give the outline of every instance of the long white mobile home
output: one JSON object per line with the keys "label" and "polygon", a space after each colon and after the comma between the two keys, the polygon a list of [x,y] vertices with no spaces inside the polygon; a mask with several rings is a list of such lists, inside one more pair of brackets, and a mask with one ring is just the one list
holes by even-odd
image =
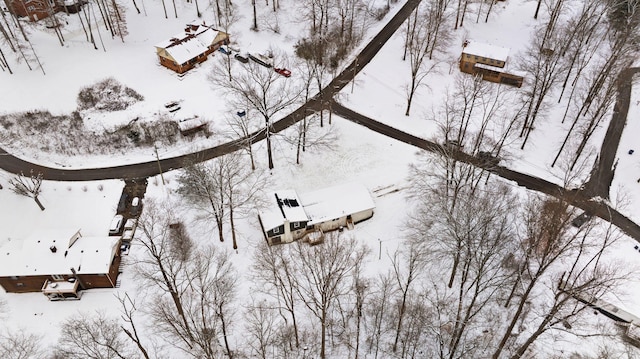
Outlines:
{"label": "long white mobile home", "polygon": [[269,200],[270,206],[258,214],[259,218],[266,241],[271,245],[290,242],[301,239],[316,243],[321,241],[324,232],[340,229],[346,227],[352,229],[354,224],[365,220],[373,216],[375,205],[367,188],[357,183],[348,183],[318,190],[299,195],[293,190],[282,190],[271,193]]}

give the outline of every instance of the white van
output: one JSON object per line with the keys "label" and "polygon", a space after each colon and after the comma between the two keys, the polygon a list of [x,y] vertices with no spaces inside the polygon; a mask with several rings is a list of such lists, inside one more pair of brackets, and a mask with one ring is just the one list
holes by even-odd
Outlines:
{"label": "white van", "polygon": [[118,235],[121,231],[123,223],[123,216],[121,215],[116,215],[111,222],[109,229],[109,235]]}

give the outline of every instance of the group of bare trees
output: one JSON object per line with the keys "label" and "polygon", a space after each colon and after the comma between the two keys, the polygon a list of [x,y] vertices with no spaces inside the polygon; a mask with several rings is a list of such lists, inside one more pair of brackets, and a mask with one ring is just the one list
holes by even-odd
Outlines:
{"label": "group of bare trees", "polygon": [[[31,63],[35,61],[40,69],[45,74],[44,70],[35,50],[28,36],[28,31],[18,19],[14,11],[7,12],[1,11],[2,20],[0,22],[0,33],[3,35],[0,38],[0,69],[7,71],[11,74],[14,74],[3,50],[7,48],[16,55],[18,61],[23,61],[31,71],[33,67]],[[5,1],[5,5],[9,8],[13,5],[11,2]]]}
{"label": "group of bare trees", "polygon": [[[555,355],[539,344],[558,336],[569,341],[577,336],[613,337],[613,328],[594,328],[589,307],[577,299],[598,298],[617,291],[630,275],[630,270],[606,255],[619,236],[615,230],[592,221],[577,229],[570,224],[576,212],[563,200],[534,195],[524,198],[499,180],[485,177],[481,170],[446,156],[427,158],[411,167],[411,203],[416,207],[399,233],[404,239],[398,249],[387,256],[392,266],[372,275],[370,247],[349,233],[329,232],[321,245],[311,246],[305,242],[269,247],[262,241],[254,248],[253,265],[240,277],[227,250],[198,234],[193,223],[185,222],[174,203],[148,200],[139,222],[132,260],[140,295],[119,294],[120,316],[84,312],[65,320],[55,352],[59,358],[154,358],[162,355],[204,358],[241,357],[278,358],[320,357],[423,358],[464,358],[475,357],[514,358]],[[214,211],[210,201],[221,201],[213,194],[226,178],[207,171],[227,171],[222,162],[206,167],[191,167],[185,177],[201,177],[212,182],[188,183],[193,194],[188,202],[204,208],[200,211]],[[42,350],[39,336],[17,331],[10,334],[0,332],[0,354],[9,346],[30,354],[7,358],[38,358]],[[245,300],[238,300],[241,288],[250,291]],[[190,202],[200,194],[202,203]]]}
{"label": "group of bare trees", "polygon": [[397,252],[390,254],[392,268],[374,278],[362,271],[368,252],[343,236],[334,236],[321,246],[309,247],[304,242],[285,246],[260,248],[255,254],[253,274],[266,296],[254,300],[246,318],[254,343],[262,343],[251,348],[255,356],[268,357],[267,353],[281,357],[290,357],[307,349],[323,358],[335,356],[414,358],[466,358],[473,357],[518,358],[528,355],[552,355],[536,345],[541,341],[552,340],[551,336],[564,335],[569,340],[586,334],[607,339],[614,334],[593,326],[588,307],[577,298],[597,298],[620,288],[632,270],[614,264],[605,254],[619,236],[613,229],[590,223],[578,229],[570,224],[576,212],[564,201],[534,195],[523,201],[507,185],[491,180],[485,181],[479,170],[460,163],[452,172],[451,163],[438,159],[414,166],[412,179],[436,178],[435,180],[413,183],[416,210],[407,223],[404,243]]}
{"label": "group of bare trees", "polygon": [[403,61],[408,57],[411,73],[410,83],[407,86],[407,103],[405,115],[409,116],[412,102],[416,91],[423,84],[423,80],[437,67],[441,60],[434,57],[439,53],[444,52],[452,37],[450,30],[447,25],[448,22],[451,18],[450,14],[452,10],[450,7],[450,0],[438,0],[434,1],[422,2],[407,19],[407,26],[405,30],[405,43]]}
{"label": "group of bare trees", "polygon": [[186,167],[178,179],[180,185],[177,191],[191,207],[197,210],[196,216],[207,223],[215,223],[219,240],[223,243],[225,236],[225,223],[229,222],[233,245],[233,249],[237,249],[237,236],[236,219],[244,217],[249,214],[252,209],[261,202],[259,195],[265,186],[267,179],[262,171],[248,169],[242,162],[242,154],[235,152],[230,154],[216,158],[208,162],[196,163]]}
{"label": "group of bare trees", "polygon": [[122,300],[123,308],[130,308],[126,317],[129,328],[127,335],[136,343],[138,351],[146,357],[146,351],[155,350],[151,338],[142,339],[135,334],[141,324],[134,319],[132,307],[144,305],[144,309],[139,309],[153,324],[154,330],[169,346],[187,355],[199,358],[217,358],[223,355],[232,358],[234,353],[229,338],[234,326],[235,299],[237,288],[237,273],[230,261],[229,252],[216,247],[211,243],[198,243],[192,239],[186,226],[166,204],[147,202],[144,215],[140,220],[138,229],[142,232],[139,241],[142,252],[134,267],[140,279],[146,296],[140,305]]}
{"label": "group of bare trees", "polygon": [[[369,249],[356,241],[353,237],[331,233],[323,244],[312,247],[305,243],[297,243],[286,246],[270,247],[263,245],[255,251],[253,273],[262,292],[266,296],[262,305],[263,310],[271,310],[276,317],[269,317],[275,324],[277,332],[291,333],[284,343],[280,340],[272,340],[267,346],[254,351],[258,354],[267,350],[281,357],[294,357],[303,351],[311,348],[310,356],[317,355],[321,358],[331,357],[330,353],[340,353],[344,350],[352,355],[358,356],[364,320],[363,307],[368,282],[364,278],[363,269]],[[261,324],[255,316],[248,325],[254,326]],[[312,321],[304,320],[311,315]]]}
{"label": "group of bare trees", "polygon": [[[87,2],[78,2],[72,6],[77,7],[77,14],[79,22],[85,34],[86,39],[97,51],[98,47],[96,42],[98,37],[104,51],[106,51],[102,37],[101,27],[108,32],[112,38],[119,37],[124,43],[124,37],[128,35],[127,24],[125,16],[125,8],[119,0],[91,0]],[[14,6],[21,6],[20,2],[5,1],[5,4],[10,11],[2,14],[0,25],[0,69],[13,73],[3,49],[8,49],[16,55],[17,62],[24,62],[30,70],[34,69],[31,63],[36,62],[38,68],[45,74],[42,64],[29,38],[30,23],[18,18],[17,12]],[[47,18],[43,19],[56,35],[61,46],[64,46],[66,40],[62,30],[66,21],[59,18],[71,15],[67,7],[50,1],[33,1],[29,6],[35,6],[35,10],[48,13]],[[53,6],[61,6],[64,11],[60,12]]]}
{"label": "group of bare trees", "polygon": [[[417,208],[409,223],[408,246],[405,246],[404,277],[400,277],[402,299],[397,321],[402,319],[407,308],[411,308],[410,317],[424,317],[424,323],[419,330],[397,326],[392,348],[402,353],[402,357],[412,357],[416,350],[436,358],[490,357],[495,358],[519,358],[528,353],[540,353],[535,343],[551,334],[570,333],[580,335],[595,330],[584,318],[587,306],[575,298],[597,298],[619,288],[632,270],[615,265],[603,256],[619,236],[611,227],[596,227],[593,222],[578,229],[570,225],[575,213],[566,201],[533,196],[523,202],[508,186],[492,181],[480,181],[481,171],[465,164],[453,163],[451,159],[438,158],[413,167],[412,178],[418,179],[413,185]],[[418,272],[420,286],[411,285],[416,259],[426,269]],[[425,176],[435,180],[424,181]]]}
{"label": "group of bare trees", "polygon": [[[253,147],[257,136],[264,135],[266,144],[268,169],[274,169],[273,143],[275,134],[272,124],[285,112],[311,99],[312,94],[322,88],[327,75],[325,67],[309,61],[296,68],[297,75],[302,78],[302,83],[285,77],[271,69],[251,61],[244,65],[233,64],[228,56],[214,67],[208,78],[213,88],[226,96],[230,114],[226,117],[230,130],[227,137],[241,141],[241,147],[249,156],[252,171],[256,169]],[[296,163],[301,163],[301,154],[311,148],[320,149],[325,148],[336,139],[332,129],[324,127],[323,112],[303,114],[303,119],[280,137],[284,142],[295,146]],[[271,60],[278,67],[290,67],[291,63],[287,56],[277,51],[270,50]]]}
{"label": "group of bare trees", "polygon": [[521,149],[525,146],[532,130],[539,126],[537,122],[546,117],[552,105],[552,95],[557,95],[557,103],[564,101],[564,112],[559,121],[571,120],[571,125],[552,163],[553,167],[568,148],[569,167],[573,169],[587,146],[589,140],[604,118],[611,113],[617,91],[618,77],[626,67],[630,67],[640,48],[639,25],[640,17],[640,7],[636,2],[618,1],[586,1],[576,8],[564,0],[558,0],[547,4],[542,24],[534,33],[528,49],[519,60],[518,66],[530,75],[530,84],[523,93],[522,102],[523,109],[520,135],[523,139]]}

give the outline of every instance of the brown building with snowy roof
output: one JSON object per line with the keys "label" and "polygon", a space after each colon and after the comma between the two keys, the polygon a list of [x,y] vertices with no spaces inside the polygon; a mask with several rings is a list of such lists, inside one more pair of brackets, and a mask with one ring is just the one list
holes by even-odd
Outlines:
{"label": "brown building with snowy roof", "polygon": [[184,33],[179,34],[156,45],[156,51],[161,65],[181,74],[193,68],[197,64],[206,61],[208,55],[218,49],[221,45],[229,43],[229,34],[206,25],[194,22],[186,25]]}
{"label": "brown building with snowy roof", "polygon": [[13,240],[3,243],[0,247],[0,285],[7,292],[21,293],[26,292],[37,292],[41,291],[51,297],[61,293],[78,296],[78,290],[82,289],[115,287],[120,263],[120,236],[96,237],[83,237],[79,230],[74,233],[42,232],[28,238]]}
{"label": "brown building with snowy roof", "polygon": [[524,77],[518,74],[510,72],[507,67],[509,49],[475,41],[466,40],[463,45],[463,49],[460,59],[460,70],[465,73],[481,75],[482,79],[487,81],[521,87],[523,82]]}

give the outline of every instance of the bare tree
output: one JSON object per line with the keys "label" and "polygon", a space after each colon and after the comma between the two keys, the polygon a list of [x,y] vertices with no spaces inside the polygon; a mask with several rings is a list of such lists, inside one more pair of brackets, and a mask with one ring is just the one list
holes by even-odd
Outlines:
{"label": "bare tree", "polygon": [[337,138],[336,130],[332,127],[324,127],[320,126],[319,116],[316,114],[304,118],[291,128],[291,132],[284,139],[296,147],[296,164],[300,164],[301,162],[302,153],[311,150],[322,150],[331,149]]}
{"label": "bare tree", "polygon": [[393,270],[398,292],[399,299],[397,298],[398,303],[397,324],[395,327],[395,337],[392,348],[393,353],[397,351],[401,331],[403,327],[403,321],[406,314],[407,302],[412,290],[412,285],[415,281],[422,273],[427,264],[426,259],[426,251],[427,247],[421,241],[408,239],[407,248],[396,252],[392,258]]}
{"label": "bare tree", "polygon": [[9,183],[12,187],[11,189],[14,193],[28,197],[33,198],[36,203],[43,212],[45,209],[38,197],[41,192],[41,186],[43,178],[42,172],[35,174],[33,170],[31,170],[29,177],[25,176],[23,172],[19,176],[9,179]]}
{"label": "bare tree", "polygon": [[259,200],[258,193],[263,189],[267,179],[262,171],[251,171],[241,165],[242,157],[237,151],[224,156],[218,157],[205,163],[195,164],[186,168],[179,178],[180,186],[178,190],[190,205],[194,205],[198,211],[205,214],[200,217],[205,221],[215,220],[220,241],[224,241],[224,223],[228,220],[230,224],[233,248],[237,250],[237,229],[235,225],[235,220],[244,216],[248,213],[248,205],[256,205]]}
{"label": "bare tree", "polygon": [[273,358],[274,342],[276,341],[277,331],[282,328],[277,312],[276,308],[278,304],[271,304],[265,301],[261,301],[257,303],[254,301],[246,310],[245,317],[246,323],[246,328],[248,336],[247,341],[248,345],[251,349],[254,356],[259,358],[266,359]]}
{"label": "bare tree", "polygon": [[121,306],[121,320],[128,324],[126,328],[124,324],[119,325],[122,330],[135,344],[142,356],[146,359],[150,359],[149,352],[143,343],[143,339],[138,331],[138,327],[134,320],[134,316],[138,310],[135,301],[132,300],[126,292],[124,295],[117,293],[116,295],[117,299]]}
{"label": "bare tree", "polygon": [[[433,198],[439,194],[428,195],[421,199],[418,211],[418,216],[414,217],[412,234],[418,238],[430,238],[429,262],[439,263],[452,257],[459,262],[452,286],[451,276],[448,288],[433,292],[429,291],[424,295],[430,302],[447,304],[439,309],[438,321],[433,321],[437,328],[447,324],[447,331],[437,330],[443,343],[439,349],[450,358],[481,357],[487,353],[478,350],[479,334],[482,324],[482,315],[485,310],[494,306],[501,289],[506,286],[508,275],[504,270],[502,264],[510,249],[517,216],[517,198],[510,193],[509,187],[491,182],[475,188],[466,187],[458,194],[456,207],[447,206],[447,200]],[[427,272],[437,273],[439,268],[435,267]],[[447,276],[440,269],[441,276]],[[435,286],[439,286],[435,279]]]}
{"label": "bare tree", "polygon": [[332,322],[332,312],[337,301],[349,292],[349,281],[355,268],[363,262],[368,252],[368,248],[358,244],[353,237],[342,238],[335,232],[324,234],[328,237],[322,245],[312,247],[300,242],[292,245],[295,251],[297,263],[302,269],[296,289],[304,304],[317,319],[320,326],[320,359],[326,359],[327,334]]}
{"label": "bare tree", "polygon": [[194,333],[192,329],[192,323],[188,320],[182,300],[182,295],[188,289],[189,283],[183,272],[192,254],[192,245],[190,240],[181,229],[182,225],[172,212],[168,203],[162,204],[147,200],[144,211],[138,222],[138,230],[141,234],[136,242],[144,251],[143,255],[135,264],[136,272],[146,286],[156,288],[162,293],[170,294],[168,301],[164,296],[160,295],[157,302],[151,309],[151,315],[158,324],[157,330],[173,333],[190,347],[194,340]]}
{"label": "bare tree", "polygon": [[94,359],[119,358],[124,359],[136,357],[128,344],[128,341],[121,328],[116,318],[108,317],[103,313],[97,312],[93,314],[81,313],[71,317],[63,323],[61,329],[61,337],[56,346],[56,355],[66,358],[73,359],[89,358]]}
{"label": "bare tree", "polygon": [[536,118],[543,117],[547,104],[547,98],[550,91],[560,80],[559,74],[566,69],[562,56],[564,52],[565,40],[565,33],[559,29],[550,22],[546,27],[539,29],[527,51],[525,57],[521,59],[520,67],[530,73],[533,83],[531,87],[524,94],[523,102],[527,109],[520,135],[524,137],[521,149],[524,148],[531,132],[535,127]]}
{"label": "bare tree", "polygon": [[128,33],[127,24],[125,16],[125,8],[116,0],[111,0],[108,6],[108,11],[112,20],[115,25],[114,32],[120,37],[122,42],[124,42],[124,38]]}
{"label": "bare tree", "polygon": [[272,247],[263,242],[254,252],[254,259],[252,269],[253,276],[260,284],[259,288],[264,293],[272,297],[276,300],[278,312],[287,327],[290,319],[295,346],[299,348],[300,344],[298,321],[296,314],[296,309],[299,303],[297,292],[297,279],[300,269],[295,264],[292,257],[293,251],[290,246],[278,246]]}
{"label": "bare tree", "polygon": [[245,103],[259,115],[264,122],[266,138],[269,169],[274,169],[271,143],[272,123],[274,117],[297,102],[302,90],[295,87],[294,83],[281,76],[273,70],[251,61],[245,68],[246,71],[234,75],[230,81],[227,79],[225,71],[221,66],[214,67],[214,71],[209,75],[209,79],[218,89],[222,89],[226,94]]}
{"label": "bare tree", "polygon": [[[530,201],[525,209],[523,218],[526,231],[514,254],[513,261],[517,270],[513,278],[512,292],[505,305],[504,324],[500,338],[492,357],[497,358],[505,356],[518,359],[535,342],[558,324],[568,326],[587,306],[575,298],[597,298],[607,292],[615,291],[617,286],[628,276],[627,270],[607,262],[602,256],[619,237],[610,226],[604,229],[604,233],[592,234],[595,223],[586,224],[576,231],[571,224],[573,213],[565,202],[558,200],[542,200],[536,197]],[[513,336],[517,326],[525,321],[530,329],[521,335]],[[548,291],[547,300],[535,300],[540,294],[540,290]],[[552,268],[559,263],[563,264],[564,271],[559,273]]]}
{"label": "bare tree", "polygon": [[233,319],[235,315],[234,303],[237,290],[237,273],[230,260],[229,252],[217,249],[212,245],[208,245],[195,252],[188,267],[184,268],[184,274],[189,280],[188,289],[182,295],[182,300],[185,304],[186,314],[194,333],[193,348],[185,351],[196,358],[206,358],[211,359],[218,358],[223,351],[228,358],[233,358],[234,351],[231,350],[229,339],[233,325]]}
{"label": "bare tree", "polygon": [[46,358],[45,351],[41,343],[42,341],[42,336],[27,332],[25,329],[9,330],[7,328],[6,332],[0,333],[0,357],[8,359],[35,359]]}
{"label": "bare tree", "polygon": [[235,219],[245,217],[250,213],[250,208],[260,207],[261,198],[259,195],[266,185],[267,179],[262,171],[250,171],[241,165],[241,156],[236,152],[225,156],[223,173],[224,193],[226,203],[228,210],[233,245],[233,249],[237,249],[237,229],[235,223]]}
{"label": "bare tree", "polygon": [[[425,64],[425,56],[431,59],[435,48],[434,43],[436,43],[434,37],[439,37],[440,29],[443,29],[442,24],[446,4],[442,0],[437,2],[423,6],[418,6],[414,11],[412,15],[407,18],[408,23],[405,42],[409,58],[411,74],[411,81],[407,88],[407,103],[405,116],[409,116],[412,102],[415,92],[421,85],[425,77],[435,69],[438,63],[434,62],[430,64]],[[429,19],[426,21],[422,20],[425,18]]]}
{"label": "bare tree", "polygon": [[224,224],[227,220],[225,194],[227,190],[225,181],[226,177],[224,173],[226,169],[226,158],[223,156],[203,163],[197,163],[184,168],[178,179],[179,184],[178,193],[184,197],[186,202],[195,207],[198,212],[203,213],[200,218],[206,222],[214,220],[218,231],[218,237],[221,242],[224,241]]}
{"label": "bare tree", "polygon": [[[386,324],[389,313],[386,311],[393,308],[392,299],[396,291],[395,284],[395,273],[391,272],[379,276],[376,281],[373,281],[374,287],[372,290],[372,294],[369,298],[365,311],[370,323],[370,330],[371,334],[367,340],[369,344],[368,349],[369,355],[373,351],[374,358],[377,359],[379,353],[383,338],[387,333],[395,330],[395,328],[388,330]],[[395,326],[394,322],[391,326]]]}
{"label": "bare tree", "polygon": [[226,121],[230,130],[228,137],[233,140],[239,138],[241,139],[243,149],[249,156],[252,171],[256,169],[252,145],[255,140],[254,137],[260,127],[260,123],[256,119],[245,106],[240,107],[235,116],[228,117]]}

